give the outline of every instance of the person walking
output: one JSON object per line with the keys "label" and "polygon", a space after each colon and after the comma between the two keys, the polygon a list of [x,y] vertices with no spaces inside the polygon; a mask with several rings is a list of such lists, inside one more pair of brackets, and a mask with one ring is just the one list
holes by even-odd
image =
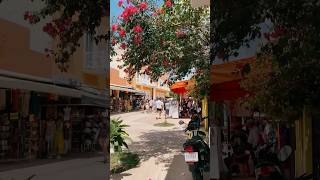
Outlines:
{"label": "person walking", "polygon": [[156,102],[157,115],[159,115],[155,118],[157,119],[161,119],[161,115],[163,110],[164,104],[161,100],[162,99],[158,99]]}
{"label": "person walking", "polygon": [[149,104],[149,100],[147,99],[145,103],[145,113],[148,113],[149,111],[149,106],[150,108]]}
{"label": "person walking", "polygon": [[152,100],[154,99],[150,99],[149,104],[150,112],[152,112],[153,108],[154,101]]}
{"label": "person walking", "polygon": [[166,100],[164,105],[165,107],[165,118],[169,117],[170,103],[170,101],[168,100]]}
{"label": "person walking", "polygon": [[65,121],[64,124],[63,132],[64,138],[64,154],[68,154],[71,150],[71,125],[70,121]]}

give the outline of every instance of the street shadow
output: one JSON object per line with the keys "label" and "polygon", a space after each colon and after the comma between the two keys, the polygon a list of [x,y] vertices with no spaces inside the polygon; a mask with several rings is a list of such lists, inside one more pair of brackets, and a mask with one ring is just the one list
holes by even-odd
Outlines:
{"label": "street shadow", "polygon": [[133,174],[127,173],[122,173],[118,174],[113,174],[110,176],[111,180],[121,180],[125,177],[127,176],[131,176]]}
{"label": "street shadow", "polygon": [[168,171],[165,180],[174,180],[179,179],[188,180],[192,180],[192,176],[188,169],[188,165],[185,163],[184,158],[182,155],[175,155],[172,161],[172,163],[167,165],[168,169]]}
{"label": "street shadow", "polygon": [[173,158],[163,156],[172,153],[176,153],[174,154],[181,152],[183,149],[183,144],[187,138],[183,135],[183,131],[179,130],[169,130],[167,131],[151,131],[144,134],[139,137],[141,140],[137,142],[133,142],[129,147],[130,151],[132,151],[138,154],[141,160],[141,162],[146,161],[153,157],[157,158],[159,162],[166,163],[170,163],[172,159]]}

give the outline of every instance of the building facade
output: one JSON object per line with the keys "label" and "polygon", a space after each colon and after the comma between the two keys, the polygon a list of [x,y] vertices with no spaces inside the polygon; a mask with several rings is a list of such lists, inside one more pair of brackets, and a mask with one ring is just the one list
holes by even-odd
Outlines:
{"label": "building facade", "polygon": [[[106,84],[108,80],[108,70],[106,60],[108,56],[107,51],[107,44],[95,45],[91,36],[87,35],[81,39],[80,46],[70,60],[68,72],[61,72],[53,59],[46,57],[45,48],[53,49],[56,43],[41,29],[51,18],[44,20],[35,25],[31,25],[23,19],[25,11],[32,11],[42,7],[42,1],[36,2],[13,0],[2,2],[0,8],[0,102],[0,131],[1,135],[0,156],[0,162],[15,159],[28,159],[43,158],[54,154],[58,155],[72,151],[92,151],[96,142],[94,138],[89,136],[83,137],[82,124],[98,124],[97,119],[103,121],[107,115],[106,110],[108,106],[108,88]],[[65,147],[63,140],[57,139],[49,132],[62,133],[65,137],[64,128],[67,128],[66,132],[71,132],[67,139],[71,146]],[[102,18],[102,24],[98,31],[107,31],[108,27],[108,16]],[[54,152],[52,141],[58,142],[59,150]]]}
{"label": "building facade", "polygon": [[162,98],[169,96],[170,89],[169,86],[164,83],[167,78],[167,76],[160,77],[158,81],[156,82],[152,82],[150,78],[147,74],[142,74],[136,73],[135,77],[133,78],[131,82],[128,82],[128,80],[124,85],[123,80],[125,80],[126,81],[127,76],[123,69],[118,68],[124,64],[120,61],[118,61],[121,56],[123,52],[123,50],[116,48],[117,55],[113,57],[112,56],[112,61],[110,63],[110,67],[112,71],[116,71],[119,73],[110,73],[111,79],[122,79],[122,80],[114,81],[110,84],[111,89],[115,87],[112,86],[121,86],[130,90],[132,88],[140,93],[140,94],[143,93],[145,98],[147,99],[151,99]]}

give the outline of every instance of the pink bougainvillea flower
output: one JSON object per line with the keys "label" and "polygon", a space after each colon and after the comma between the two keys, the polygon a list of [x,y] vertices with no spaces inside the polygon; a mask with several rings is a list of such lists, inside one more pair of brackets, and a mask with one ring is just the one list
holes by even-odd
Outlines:
{"label": "pink bougainvillea flower", "polygon": [[113,26],[112,24],[112,31],[116,31],[118,29],[119,25],[118,24],[114,24]]}
{"label": "pink bougainvillea flower", "polygon": [[138,11],[137,7],[133,6],[129,6],[128,9],[130,16],[138,12]]}
{"label": "pink bougainvillea flower", "polygon": [[118,5],[120,8],[123,4],[123,0],[119,0]]}
{"label": "pink bougainvillea flower", "polygon": [[165,6],[168,8],[172,7],[172,3],[171,0],[167,0],[165,3]]}
{"label": "pink bougainvillea flower", "polygon": [[148,5],[148,3],[146,2],[143,2],[139,3],[140,10],[143,11],[147,9]]}
{"label": "pink bougainvillea flower", "polygon": [[142,41],[142,39],[140,35],[135,35],[133,40],[136,45],[137,43],[137,45],[141,43]]}
{"label": "pink bougainvillea flower", "polygon": [[120,16],[122,18],[126,21],[128,20],[128,18],[138,12],[138,9],[136,7],[132,6],[127,6],[129,7],[126,7]]}
{"label": "pink bougainvillea flower", "polygon": [[130,0],[127,0],[127,4],[130,4]]}
{"label": "pink bougainvillea flower", "polygon": [[126,44],[125,43],[121,43],[120,47],[122,48],[120,49],[126,49]]}
{"label": "pink bougainvillea flower", "polygon": [[119,33],[120,37],[124,37],[126,34],[125,30],[124,29],[120,29]]}
{"label": "pink bougainvillea flower", "polygon": [[133,27],[133,31],[136,33],[141,33],[143,30],[141,26],[139,25]]}
{"label": "pink bougainvillea flower", "polygon": [[158,14],[156,13],[152,13],[152,16],[158,16]]}

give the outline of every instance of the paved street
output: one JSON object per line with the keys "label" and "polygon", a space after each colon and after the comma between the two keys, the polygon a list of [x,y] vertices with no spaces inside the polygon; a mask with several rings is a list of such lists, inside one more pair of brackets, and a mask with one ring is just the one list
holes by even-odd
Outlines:
{"label": "paved street", "polygon": [[106,180],[106,165],[100,161],[103,159],[100,157],[96,157],[92,158],[82,158],[70,160],[63,161],[59,162],[25,168],[3,172],[0,172],[0,180],[26,180],[26,178],[34,174],[37,175],[31,180],[69,180],[73,179],[80,180]]}
{"label": "paved street", "polygon": [[[127,129],[128,132],[132,141],[129,146],[130,150],[140,154],[141,162],[138,167],[119,174],[113,175],[111,179],[116,180],[183,180],[191,180],[192,178],[187,165],[184,161],[184,157],[180,154],[183,149],[182,145],[185,141],[186,137],[184,134],[183,130],[185,126],[178,124],[179,119],[168,119],[168,122],[175,124],[175,126],[167,127],[157,127],[153,124],[162,122],[164,120],[156,120],[156,117],[154,113],[150,114],[146,114],[142,112],[133,112],[135,113],[130,113],[112,116],[113,117],[121,117],[124,121],[124,123],[130,125]],[[188,122],[188,119],[183,121]]]}

